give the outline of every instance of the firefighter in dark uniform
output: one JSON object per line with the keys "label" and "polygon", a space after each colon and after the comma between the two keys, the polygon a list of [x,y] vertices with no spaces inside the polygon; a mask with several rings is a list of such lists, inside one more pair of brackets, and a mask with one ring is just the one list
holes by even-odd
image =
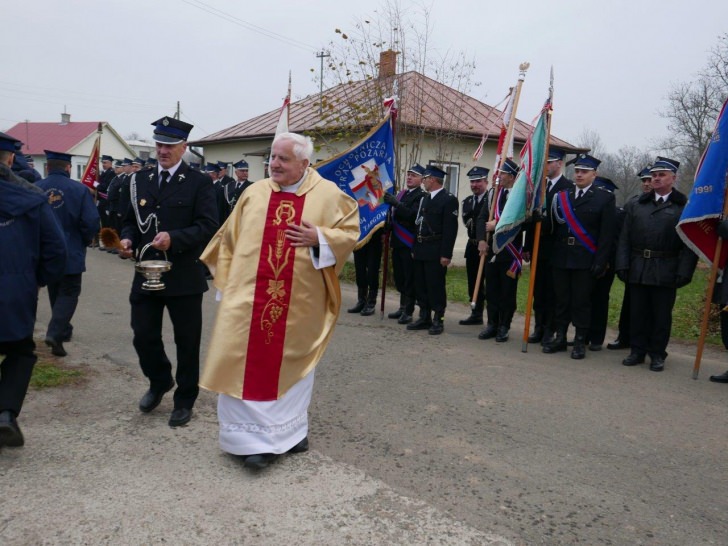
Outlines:
{"label": "firefighter in dark uniform", "polygon": [[[486,201],[486,193],[489,170],[484,167],[474,166],[467,174],[470,184],[472,195],[463,200],[461,209],[462,219],[467,231],[468,240],[465,249],[466,273],[467,271],[469,301],[472,302],[476,285],[480,259],[478,249],[477,232],[476,227],[478,216]],[[485,296],[484,276],[482,274],[478,288],[477,299],[469,317],[458,321],[462,325],[482,325]]]}
{"label": "firefighter in dark uniform", "polygon": [[[609,256],[608,266],[604,275],[596,279],[592,295],[591,317],[587,342],[591,351],[598,351],[602,350],[607,328],[609,309],[609,295],[615,276],[615,268],[616,246],[619,236],[620,216],[625,215],[622,207],[616,207],[615,234]],[[618,189],[617,185],[609,178],[597,176],[593,185],[613,193]]]}
{"label": "firefighter in dark uniform", "polygon": [[417,298],[420,308],[419,320],[407,325],[407,330],[420,330],[427,329],[430,335],[440,335],[444,329],[444,315],[447,303],[446,280],[447,268],[451,263],[458,227],[458,212],[459,204],[456,197],[442,187],[447,173],[435,166],[430,166],[424,171],[423,184],[429,194],[422,199],[416,220],[417,231],[413,248],[413,255],[415,266],[415,282]]}
{"label": "firefighter in dark uniform", "polygon": [[60,280],[48,284],[48,292],[52,313],[46,332],[45,342],[56,356],[67,356],[62,342],[70,341],[73,329],[71,322],[77,306],[82,286],[82,275],[86,270],[85,260],[87,247],[99,232],[99,217],[91,193],[87,187],[70,178],[72,155],[46,150],[48,176],[37,183],[38,187],[45,191],[56,218],[64,233],[68,255],[64,275]]}
{"label": "firefighter in dark uniform", "polygon": [[382,240],[382,231],[379,230],[371,234],[370,240],[353,252],[357,290],[358,296],[356,304],[347,310],[348,313],[358,313],[364,316],[374,315],[377,296],[383,247]]}
{"label": "firefighter in dark uniform", "polygon": [[384,201],[392,206],[391,221],[391,231],[392,265],[395,285],[400,294],[400,301],[398,310],[388,314],[388,318],[397,320],[399,324],[408,324],[412,321],[415,305],[416,297],[414,275],[414,261],[412,255],[412,250],[416,229],[415,223],[421,199],[427,194],[421,186],[425,169],[420,165],[416,163],[408,169],[406,179],[406,188],[400,191],[396,197],[388,192],[384,196]]}
{"label": "firefighter in dark uniform", "polygon": [[486,328],[478,334],[478,338],[485,340],[493,338],[498,342],[508,341],[511,322],[516,309],[517,285],[522,265],[522,236],[520,231],[509,246],[496,253],[488,239],[494,230],[519,170],[518,165],[510,159],[505,159],[499,173],[499,184],[488,192],[486,202],[480,212],[477,223],[478,252],[486,255],[484,270],[487,323]]}
{"label": "firefighter in dark uniform", "polygon": [[221,225],[229,216],[238,200],[247,187],[253,183],[248,180],[248,164],[245,160],[241,160],[233,164],[237,180],[231,180],[221,188],[225,202],[220,204],[225,207],[224,216],[224,220],[221,214]]}
{"label": "firefighter in dark uniform", "polygon": [[[123,160],[118,160],[115,164],[115,176],[111,181],[109,185],[107,194],[108,198],[108,218],[109,226],[119,234],[121,230],[121,224],[119,202],[122,183],[125,177],[126,171],[131,165],[131,160],[127,158]],[[109,252],[116,253],[116,249],[107,249]]]}
{"label": "firefighter in dark uniform", "polygon": [[[607,349],[612,350],[616,350],[630,348],[630,298],[629,283],[625,283],[622,302],[618,324],[618,337],[612,342],[607,345]],[[641,183],[641,193],[648,193],[652,191],[651,182],[652,177],[650,170],[651,166],[647,166],[638,173]],[[624,223],[625,211],[623,206],[617,210],[617,243]],[[630,200],[636,200],[640,194],[631,197]]]}
{"label": "firefighter in dark uniform", "polygon": [[616,269],[619,278],[630,285],[631,327],[630,335],[631,353],[622,361],[626,367],[644,363],[646,354],[650,356],[650,371],[663,371],[672,324],[672,310],[675,302],[677,289],[689,284],[697,264],[697,256],[683,243],[675,229],[687,201],[687,197],[674,188],[679,162],[668,158],[658,157],[651,169],[651,192],[642,194],[637,200],[628,202],[624,222],[617,249]]}
{"label": "firefighter in dark uniform", "polygon": [[96,188],[97,203],[96,204],[100,219],[101,227],[110,227],[108,211],[108,191],[109,185],[116,175],[113,168],[113,158],[109,155],[102,155],[101,160],[102,171],[99,175],[98,184]]}
{"label": "firefighter in dark uniform", "polygon": [[[713,302],[719,304],[721,309],[720,315],[721,339],[725,348],[728,349],[728,270],[724,269],[720,282],[716,282],[713,298]],[[719,223],[717,233],[723,240],[723,245],[728,244],[728,219],[724,219]],[[708,378],[711,382],[722,383],[728,383],[728,371],[721,374],[712,375]]]}
{"label": "firefighter in dark uniform", "polygon": [[[533,297],[533,308],[535,321],[534,330],[528,338],[528,343],[539,343],[543,345],[551,341],[555,328],[554,322],[555,310],[555,290],[552,272],[551,257],[553,252],[554,238],[553,227],[550,222],[549,212],[554,197],[559,191],[568,190],[573,187],[573,182],[563,174],[565,151],[555,148],[550,148],[548,153],[546,190],[544,208],[547,213],[543,219],[541,228]],[[532,249],[532,241],[528,241],[527,247]],[[533,234],[532,229],[528,234]]]}
{"label": "firefighter in dark uniform", "polygon": [[616,232],[616,215],[615,198],[613,194],[594,185],[600,160],[586,154],[580,154],[575,161],[575,185],[572,189],[559,192],[554,198],[551,213],[555,239],[552,256],[553,276],[556,300],[556,335],[552,341],[542,347],[544,353],[553,353],[567,350],[566,330],[571,321],[576,329],[571,358],[581,359],[585,358],[586,344],[591,318],[591,300],[596,279],[602,277],[607,270]]}
{"label": "firefighter in dark uniform", "polygon": [[218,227],[214,188],[203,174],[188,168],[182,157],[187,147],[186,140],[193,126],[168,116],[153,123],[158,167],[137,172],[130,181],[132,203],[123,225],[120,256],[131,257],[135,251],[139,260],[169,260],[172,268],[161,276],[166,288],[149,292],[142,287],[144,279],[138,271],[134,278],[130,298],[133,341],[143,373],[149,379],[149,389],[139,402],[139,409],[146,413],[158,406],[164,394],[175,386],[171,367],[162,339],[162,318],[166,306],[173,326],[177,360],[176,380],[177,388],[174,394],[174,409],[168,423],[173,427],[184,425],[190,420],[193,406],[198,395],[199,362],[202,322],[202,296],[208,289],[204,270],[198,258]]}

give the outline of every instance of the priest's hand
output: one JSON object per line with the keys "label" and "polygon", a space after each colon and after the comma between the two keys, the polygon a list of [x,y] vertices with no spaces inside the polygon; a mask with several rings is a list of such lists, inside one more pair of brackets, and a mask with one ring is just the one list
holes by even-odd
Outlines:
{"label": "priest's hand", "polygon": [[302,220],[301,225],[289,224],[288,227],[285,231],[286,238],[291,242],[291,246],[296,247],[314,247],[319,245],[318,232],[315,226],[309,222]]}
{"label": "priest's hand", "polygon": [[170,248],[171,244],[171,240],[170,236],[168,232],[159,232],[154,238],[152,242],[151,241],[151,246],[157,250],[166,251]]}

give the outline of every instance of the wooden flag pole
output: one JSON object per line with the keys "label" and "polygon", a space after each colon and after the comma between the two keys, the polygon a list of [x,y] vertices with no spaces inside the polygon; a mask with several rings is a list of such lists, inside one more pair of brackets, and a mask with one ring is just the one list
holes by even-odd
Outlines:
{"label": "wooden flag pole", "polygon": [[[504,143],[505,150],[500,159],[493,188],[493,197],[489,212],[489,221],[493,219],[495,209],[494,207],[497,200],[500,181],[500,170],[507,157],[507,153],[512,137],[515,125],[517,108],[524,79],[530,63],[524,62],[519,65],[519,74],[511,111],[511,115],[506,133],[506,137]],[[479,288],[482,278],[487,251],[481,255],[471,304],[471,309],[475,309]]]}
{"label": "wooden flag pole", "polygon": [[[698,378],[707,330],[710,310],[719,264],[723,241],[722,237],[718,236],[712,262],[710,275],[706,289],[705,303],[697,349],[692,375],[693,380],[697,380]],[[722,214],[719,220],[720,222],[728,216],[728,174],[724,182],[723,207]],[[724,276],[724,282],[728,282]]]}
{"label": "wooden flag pole", "polygon": [[[540,220],[536,222],[534,232],[533,249],[531,255],[531,267],[529,281],[529,286],[526,304],[524,330],[522,342],[522,352],[527,352],[528,348],[528,340],[530,328],[530,322],[537,269],[541,233],[542,221]],[[551,83],[549,93],[549,103],[547,115],[547,122],[546,143],[543,161],[544,168],[542,176],[540,192],[541,196],[540,204],[546,203],[546,195],[547,165],[550,147],[550,136],[553,107],[553,67],[551,73]]]}

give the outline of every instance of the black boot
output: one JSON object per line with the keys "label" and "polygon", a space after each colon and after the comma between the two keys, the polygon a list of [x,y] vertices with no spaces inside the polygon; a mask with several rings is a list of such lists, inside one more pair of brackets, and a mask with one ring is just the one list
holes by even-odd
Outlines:
{"label": "black boot", "polygon": [[491,339],[497,336],[498,329],[495,324],[488,323],[485,329],[481,331],[478,335],[478,339],[485,340]]}
{"label": "black boot", "polygon": [[374,314],[375,312],[376,304],[376,300],[371,301],[371,300],[366,303],[366,304],[364,308],[359,312],[363,316],[370,316]]}
{"label": "black boot", "polygon": [[420,310],[420,317],[415,321],[407,325],[407,330],[428,330],[432,324],[432,321],[430,315],[430,311]]}
{"label": "black boot", "polygon": [[481,310],[480,312],[473,310],[468,318],[460,320],[459,323],[461,325],[483,325],[483,314]]}
{"label": "black boot", "polygon": [[444,314],[435,312],[434,316],[432,320],[432,324],[427,332],[431,335],[440,335],[444,330]]}
{"label": "black boot", "polygon": [[585,333],[576,331],[578,332],[575,335],[573,348],[571,354],[571,358],[579,360],[585,358],[586,342]]}
{"label": "black boot", "polygon": [[549,354],[568,350],[567,349],[567,343],[565,333],[564,331],[558,331],[552,341],[545,345],[543,347],[542,351]]}
{"label": "black boot", "polygon": [[366,304],[365,300],[361,299],[359,299],[355,305],[347,310],[348,313],[361,313],[361,311],[365,308]]}
{"label": "black boot", "polygon": [[390,319],[399,319],[402,315],[404,313],[404,309],[405,308],[401,307],[399,309],[395,311],[388,314],[387,317]]}
{"label": "black boot", "polygon": [[509,337],[509,327],[502,324],[497,328],[497,333],[495,339],[496,342],[504,342],[508,341]]}

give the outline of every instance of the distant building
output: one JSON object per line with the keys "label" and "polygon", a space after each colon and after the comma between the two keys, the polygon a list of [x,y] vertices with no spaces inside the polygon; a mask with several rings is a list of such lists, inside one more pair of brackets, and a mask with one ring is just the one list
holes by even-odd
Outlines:
{"label": "distant building", "polygon": [[22,152],[33,157],[36,168],[42,175],[46,175],[46,162],[44,150],[49,150],[73,154],[71,177],[79,180],[87,163],[97,136],[97,132],[100,124],[102,132],[101,141],[101,154],[110,155],[115,158],[134,157],[134,151],[108,122],[101,121],[77,122],[70,122],[70,114],[63,113],[60,123],[52,122],[27,122],[19,123],[4,132],[24,142]]}
{"label": "distant building", "polygon": [[134,151],[134,157],[139,157],[144,160],[156,157],[156,146],[154,142],[150,140],[139,139],[137,140],[126,140],[127,145]]}

